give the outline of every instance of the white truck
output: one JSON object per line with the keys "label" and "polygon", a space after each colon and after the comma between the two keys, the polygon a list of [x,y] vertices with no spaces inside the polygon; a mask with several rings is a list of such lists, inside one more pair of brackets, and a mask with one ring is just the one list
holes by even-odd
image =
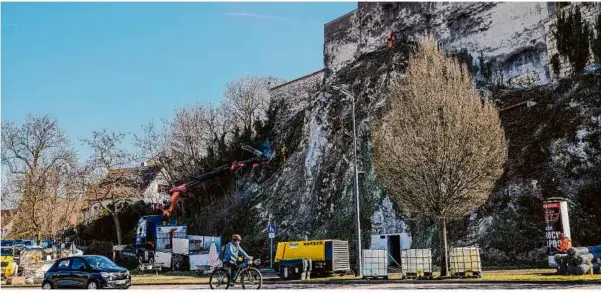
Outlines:
{"label": "white truck", "polygon": [[169,269],[178,271],[187,269],[198,271],[202,266],[203,270],[211,267],[211,263],[209,255],[212,246],[214,244],[217,254],[221,246],[221,237],[209,236],[187,235],[187,226],[164,223],[161,216],[145,216],[140,219],[136,231],[136,243],[133,247],[133,251],[125,247],[119,246],[114,247],[114,251],[121,251],[119,256],[121,260],[133,257],[137,258],[138,268],[142,270],[160,270]]}

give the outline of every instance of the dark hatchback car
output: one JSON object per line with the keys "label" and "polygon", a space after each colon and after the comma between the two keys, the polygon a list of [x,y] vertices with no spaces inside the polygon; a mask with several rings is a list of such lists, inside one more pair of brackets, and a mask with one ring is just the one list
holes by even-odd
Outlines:
{"label": "dark hatchback car", "polygon": [[54,264],[45,274],[42,284],[42,289],[65,289],[69,288],[84,289],[119,288],[124,289],[130,288],[131,283],[131,276],[127,269],[117,266],[107,257],[95,255],[85,255],[83,256],[74,256],[57,260]]}

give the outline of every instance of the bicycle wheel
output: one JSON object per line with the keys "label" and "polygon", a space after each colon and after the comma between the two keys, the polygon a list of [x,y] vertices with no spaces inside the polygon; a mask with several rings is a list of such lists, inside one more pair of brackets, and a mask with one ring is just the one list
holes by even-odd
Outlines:
{"label": "bicycle wheel", "polygon": [[215,269],[211,274],[209,282],[210,284],[210,288],[213,289],[228,289],[229,287],[229,279],[228,272],[224,269]]}
{"label": "bicycle wheel", "polygon": [[254,268],[249,268],[242,272],[241,275],[241,284],[243,289],[259,289],[261,288],[263,279],[262,280],[262,275],[258,269]]}

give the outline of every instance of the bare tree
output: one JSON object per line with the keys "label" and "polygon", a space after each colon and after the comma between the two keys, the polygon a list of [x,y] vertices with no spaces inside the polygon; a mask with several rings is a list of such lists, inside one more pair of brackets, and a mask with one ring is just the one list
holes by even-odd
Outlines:
{"label": "bare tree", "polygon": [[203,118],[205,126],[204,129],[204,136],[210,146],[216,151],[218,151],[225,147],[228,142],[229,136],[233,130],[234,122],[230,114],[224,104],[218,105],[210,105],[205,108]]}
{"label": "bare tree", "polygon": [[13,234],[22,237],[35,237],[38,243],[45,236],[53,231],[52,222],[47,220],[48,212],[53,210],[52,200],[65,194],[57,192],[62,177],[69,168],[73,166],[76,159],[68,138],[60,128],[56,119],[48,115],[42,116],[35,116],[29,115],[24,123],[20,126],[10,122],[2,121],[2,162],[14,176],[16,186],[20,196],[19,211],[13,226]]}
{"label": "bare tree", "polygon": [[152,122],[142,126],[142,135],[135,137],[135,142],[141,153],[141,157],[151,161],[161,167],[164,176],[171,183],[186,177],[196,175],[201,171],[201,165],[210,150],[214,152],[225,151],[232,131],[232,120],[222,105],[195,105],[178,109],[172,121],[162,121],[160,128]]}
{"label": "bare tree", "polygon": [[443,277],[448,275],[446,221],[463,217],[485,202],[489,196],[494,183],[502,175],[507,156],[507,146],[497,110],[491,102],[481,100],[465,67],[439,49],[432,37],[427,37],[409,60],[406,77],[400,78],[391,84],[388,100],[389,110],[382,120],[376,123],[373,137],[376,172],[385,184],[394,200],[409,212],[421,213],[439,222],[441,237],[441,268]]}
{"label": "bare tree", "polygon": [[18,187],[16,184],[15,175],[11,173],[8,167],[2,166],[2,173],[1,192],[2,210],[17,209],[19,201],[19,196]]}
{"label": "bare tree", "polygon": [[264,120],[270,101],[269,88],[283,83],[283,80],[272,77],[263,77],[249,76],[232,81],[227,84],[224,94],[224,99],[225,105],[235,121],[236,125],[246,133],[251,133],[255,120]]}
{"label": "bare tree", "polygon": [[40,211],[42,225],[45,229],[46,235],[56,235],[60,231],[75,226],[81,214],[81,205],[83,194],[76,184],[77,166],[74,161],[65,168],[57,170],[48,175],[48,198],[43,202],[47,208]]}
{"label": "bare tree", "polygon": [[170,148],[172,135],[169,131],[167,121],[162,121],[162,127],[159,127],[152,121],[142,126],[142,131],[140,135],[134,134],[134,143],[138,149],[138,158],[148,162],[153,165],[158,167],[159,171],[165,180],[172,186],[177,179],[178,166],[174,165],[173,162]]}
{"label": "bare tree", "polygon": [[122,231],[118,215],[121,210],[133,199],[141,197],[141,190],[144,169],[134,167],[130,167],[135,158],[121,146],[125,136],[124,134],[111,132],[104,130],[93,132],[92,138],[82,140],[91,149],[92,154],[85,168],[80,171],[81,185],[85,189],[86,195],[86,199],[99,204],[103,211],[112,217],[115,225],[115,229],[119,246],[122,242]]}

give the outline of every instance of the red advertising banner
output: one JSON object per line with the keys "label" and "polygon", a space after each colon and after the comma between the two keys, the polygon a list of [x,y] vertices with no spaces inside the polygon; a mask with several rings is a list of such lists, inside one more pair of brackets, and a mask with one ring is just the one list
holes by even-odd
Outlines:
{"label": "red advertising banner", "polygon": [[561,205],[561,203],[557,202],[555,203],[544,203],[543,206],[544,209],[550,209],[554,208],[556,209],[560,209]]}

